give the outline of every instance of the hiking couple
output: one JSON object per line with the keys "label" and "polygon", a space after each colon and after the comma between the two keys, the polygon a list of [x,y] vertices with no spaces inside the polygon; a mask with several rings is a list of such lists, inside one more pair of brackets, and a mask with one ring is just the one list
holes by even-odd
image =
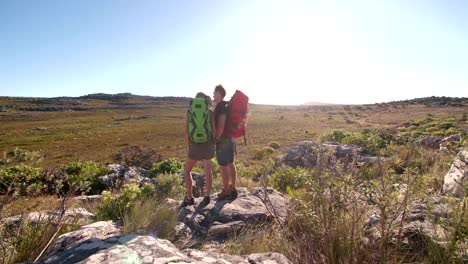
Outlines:
{"label": "hiking couple", "polygon": [[192,191],[192,180],[191,171],[198,161],[203,161],[206,184],[206,193],[203,199],[202,203],[206,205],[210,202],[210,197],[212,189],[213,176],[212,169],[212,159],[216,152],[216,158],[220,168],[223,189],[218,195],[218,200],[236,199],[238,194],[236,189],[237,171],[234,162],[234,155],[236,146],[232,136],[228,135],[226,127],[228,118],[228,102],[224,101],[226,92],[222,84],[215,87],[213,95],[214,101],[214,105],[210,97],[200,92],[192,100],[185,119],[185,134],[188,146],[188,156],[185,165],[185,182],[186,194],[181,205],[182,207],[195,204]]}

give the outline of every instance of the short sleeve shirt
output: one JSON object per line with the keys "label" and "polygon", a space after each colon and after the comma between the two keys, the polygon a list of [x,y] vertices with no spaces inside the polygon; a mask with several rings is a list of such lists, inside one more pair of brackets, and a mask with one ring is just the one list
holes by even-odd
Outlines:
{"label": "short sleeve shirt", "polygon": [[228,103],[224,101],[217,103],[215,110],[214,111],[214,115],[215,125],[216,127],[219,121],[219,116],[223,114],[227,115],[228,113]]}

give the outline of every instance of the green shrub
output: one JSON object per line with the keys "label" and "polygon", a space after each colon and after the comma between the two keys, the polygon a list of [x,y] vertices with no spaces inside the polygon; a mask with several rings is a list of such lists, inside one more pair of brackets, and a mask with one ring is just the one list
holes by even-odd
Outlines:
{"label": "green shrub", "polygon": [[261,160],[267,156],[271,154],[275,151],[275,149],[271,147],[264,147],[260,149],[256,149],[254,157],[257,160]]}
{"label": "green shrub", "polygon": [[321,136],[320,141],[323,142],[333,141],[336,142],[342,142],[344,138],[351,136],[351,133],[349,132],[344,131],[340,130],[334,130]]}
{"label": "green shrub", "polygon": [[121,220],[129,214],[129,209],[135,206],[137,201],[148,200],[161,201],[167,198],[180,199],[184,196],[184,189],[181,177],[175,174],[160,174],[156,176],[157,182],[156,186],[150,183],[144,184],[141,188],[136,184],[129,184],[125,185],[120,193],[114,194],[108,191],[102,191],[102,204],[97,209],[97,217],[102,220]]}
{"label": "green shrub", "polygon": [[280,144],[278,142],[274,141],[275,142],[271,142],[269,145],[269,147],[274,148],[272,149],[276,149],[275,150],[280,148]]}
{"label": "green shrub", "polygon": [[0,166],[10,165],[29,164],[34,164],[39,163],[42,159],[42,157],[39,151],[31,151],[23,149],[15,148],[14,150],[3,152],[3,158],[0,158]]}
{"label": "green shrub", "polygon": [[128,184],[124,186],[122,193],[114,195],[107,191],[102,191],[102,204],[97,209],[96,215],[98,219],[103,220],[122,220],[124,216],[133,205],[138,198],[139,198],[142,191],[136,184]]}
{"label": "green shrub", "polygon": [[157,200],[150,198],[143,197],[135,202],[123,218],[124,230],[125,233],[141,233],[148,235],[156,236],[163,239],[171,239],[175,234],[175,226],[177,222],[177,213],[175,213],[173,209]]}
{"label": "green shrub", "polygon": [[27,166],[14,166],[4,169],[0,170],[0,194],[5,194],[10,191],[15,193],[17,195],[36,195],[41,193],[46,187],[42,181],[43,170],[40,168],[35,168]]}
{"label": "green shrub", "polygon": [[78,193],[89,194],[99,194],[105,189],[105,185],[101,184],[98,180],[98,176],[104,176],[112,171],[104,165],[96,163],[92,161],[83,162],[79,161],[76,161],[64,167],[62,170],[68,174],[68,178],[62,190],[62,192],[66,193],[72,189],[77,191]]}
{"label": "green shrub", "polygon": [[280,166],[270,177],[271,184],[275,189],[285,193],[289,189],[296,190],[304,187],[305,182],[307,177],[312,177],[310,173],[302,167],[298,167],[294,168],[287,166]]}
{"label": "green shrub", "polygon": [[160,174],[156,176],[157,184],[154,188],[154,195],[157,199],[161,200],[167,198],[179,199],[183,198],[184,194],[184,190],[182,178],[176,174]]}
{"label": "green shrub", "polygon": [[344,144],[353,144],[361,146],[372,152],[376,152],[384,148],[393,141],[397,140],[396,139],[393,131],[388,130],[380,129],[365,129],[359,133],[355,133],[344,131],[338,130],[334,130],[330,132],[323,135],[320,140],[323,142],[331,141],[338,142]]}
{"label": "green shrub", "polygon": [[159,174],[173,174],[178,172],[182,170],[183,168],[183,163],[178,160],[174,158],[172,158],[160,162],[153,165],[151,172],[151,177],[154,177]]}

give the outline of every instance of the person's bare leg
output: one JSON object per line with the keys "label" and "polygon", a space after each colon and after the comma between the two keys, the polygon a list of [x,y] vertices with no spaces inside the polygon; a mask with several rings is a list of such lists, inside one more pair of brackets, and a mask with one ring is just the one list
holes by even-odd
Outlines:
{"label": "person's bare leg", "polygon": [[220,170],[221,178],[223,186],[223,190],[226,192],[230,191],[229,190],[229,171],[227,167],[228,166],[220,166]]}
{"label": "person's bare leg", "polygon": [[213,174],[212,169],[212,164],[211,160],[204,160],[204,164],[205,180],[206,193],[205,196],[209,196],[211,195],[212,187]]}
{"label": "person's bare leg", "polygon": [[233,188],[237,187],[236,186],[237,178],[237,171],[236,167],[234,163],[231,163],[227,165],[227,166],[229,173],[230,182]]}
{"label": "person's bare leg", "polygon": [[197,161],[187,158],[185,165],[184,174],[185,172],[185,180],[186,196],[189,198],[193,198],[193,194],[192,189],[193,181],[192,177],[191,172]]}

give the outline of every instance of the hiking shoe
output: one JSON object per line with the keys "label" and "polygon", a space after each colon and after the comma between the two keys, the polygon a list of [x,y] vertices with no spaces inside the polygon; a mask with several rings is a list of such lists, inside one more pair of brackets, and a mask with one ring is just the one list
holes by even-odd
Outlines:
{"label": "hiking shoe", "polygon": [[204,196],[204,197],[201,203],[205,205],[208,205],[210,202],[211,201],[210,196]]}
{"label": "hiking shoe", "polygon": [[231,186],[231,189],[229,195],[231,200],[232,198],[233,200],[237,198],[238,196],[238,192],[236,188]]}
{"label": "hiking shoe", "polygon": [[226,192],[223,190],[222,192],[218,193],[217,197],[219,201],[220,200],[226,200],[231,198],[230,192]]}
{"label": "hiking shoe", "polygon": [[193,196],[192,198],[187,198],[189,197],[185,196],[183,202],[181,203],[181,207],[185,207],[190,205],[194,205],[194,200]]}

